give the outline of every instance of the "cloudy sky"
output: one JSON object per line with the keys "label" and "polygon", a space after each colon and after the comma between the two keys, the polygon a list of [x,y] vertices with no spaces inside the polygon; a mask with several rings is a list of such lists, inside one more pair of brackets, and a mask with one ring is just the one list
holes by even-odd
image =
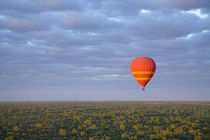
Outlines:
{"label": "cloudy sky", "polygon": [[[210,0],[155,0],[57,0],[15,0],[11,1],[5,0],[0,0],[0,101],[17,100],[210,100]],[[156,61],[157,69],[153,78],[147,86],[145,92],[141,92],[141,88],[133,77],[130,72],[130,63],[134,58],[140,56],[147,56],[152,58]]]}

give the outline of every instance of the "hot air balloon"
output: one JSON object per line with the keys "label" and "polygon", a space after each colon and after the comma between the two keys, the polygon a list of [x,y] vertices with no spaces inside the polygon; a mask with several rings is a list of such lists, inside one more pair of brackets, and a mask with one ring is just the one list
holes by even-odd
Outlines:
{"label": "hot air balloon", "polygon": [[152,58],[146,57],[138,57],[136,58],[132,61],[130,66],[131,72],[134,77],[143,88],[142,89],[144,92],[144,89],[148,82],[150,81],[154,74],[156,69],[156,65],[154,60]]}

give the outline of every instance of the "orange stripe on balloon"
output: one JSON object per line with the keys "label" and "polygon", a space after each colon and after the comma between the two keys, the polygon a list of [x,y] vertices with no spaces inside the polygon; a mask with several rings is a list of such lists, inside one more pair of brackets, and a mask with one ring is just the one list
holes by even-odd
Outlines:
{"label": "orange stripe on balloon", "polygon": [[132,72],[132,74],[154,74],[154,72],[150,71],[135,71],[137,72]]}
{"label": "orange stripe on balloon", "polygon": [[134,78],[137,80],[150,80],[152,78],[148,77],[145,77],[141,78]]}

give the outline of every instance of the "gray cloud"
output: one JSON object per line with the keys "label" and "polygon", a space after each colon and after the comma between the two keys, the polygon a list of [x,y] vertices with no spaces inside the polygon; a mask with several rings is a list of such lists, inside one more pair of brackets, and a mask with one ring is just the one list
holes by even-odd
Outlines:
{"label": "gray cloud", "polygon": [[[210,2],[209,4],[208,0],[201,1],[193,0],[187,0],[183,2],[184,1],[178,0],[174,1],[166,0],[158,0],[154,1],[150,0],[144,1],[133,0],[129,1],[123,0],[124,1],[110,0],[107,1],[105,1],[103,6],[104,8],[109,10],[104,12],[110,13],[116,15],[137,15],[139,11],[139,10],[144,9],[157,10],[162,9],[160,10],[169,11],[165,9],[173,9],[186,10],[202,8],[207,8],[207,10],[210,6]],[[165,14],[167,14],[166,12]]]}
{"label": "gray cloud", "polygon": [[[28,14],[32,14],[51,11],[69,10],[69,9],[73,11],[80,11],[84,9],[85,7],[85,1],[81,0],[76,1],[72,0],[59,0],[61,1],[53,0],[46,1],[38,0],[33,0],[35,1],[28,0],[24,0],[20,2],[21,1],[15,0],[13,2],[5,1],[1,1],[1,6],[0,4],[1,11],[10,14],[15,14],[15,12]],[[27,12],[27,13],[24,12],[28,11]]]}
{"label": "gray cloud", "polygon": [[[158,96],[168,95],[165,99],[183,99],[181,95],[185,95],[185,100],[210,99],[209,93],[210,91],[209,87],[210,51],[209,40],[210,36],[209,9],[210,3],[206,0],[202,1],[188,0],[183,2],[179,1],[160,0],[156,1],[105,1],[77,1],[59,0],[42,1],[38,0],[34,1],[24,0],[26,1],[0,1],[0,90],[1,100],[47,100],[66,99],[64,100],[87,99],[102,99],[114,100],[117,96],[120,99],[137,99],[141,100],[154,99],[160,99]],[[157,62],[157,71],[154,77],[148,86],[148,92],[156,95],[150,98],[142,95],[135,94],[139,87],[137,83],[130,73],[130,63],[134,57],[145,56],[151,57]],[[55,96],[58,91],[62,97]],[[175,92],[180,92],[174,97]],[[101,92],[100,97],[97,92]],[[35,97],[39,94],[40,98]]]}

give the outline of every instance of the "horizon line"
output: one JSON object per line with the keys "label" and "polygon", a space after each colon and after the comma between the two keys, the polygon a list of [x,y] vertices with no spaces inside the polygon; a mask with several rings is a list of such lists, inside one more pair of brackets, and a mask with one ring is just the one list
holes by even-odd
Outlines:
{"label": "horizon line", "polygon": [[210,102],[210,100],[4,100],[0,101],[0,103],[3,102]]}

